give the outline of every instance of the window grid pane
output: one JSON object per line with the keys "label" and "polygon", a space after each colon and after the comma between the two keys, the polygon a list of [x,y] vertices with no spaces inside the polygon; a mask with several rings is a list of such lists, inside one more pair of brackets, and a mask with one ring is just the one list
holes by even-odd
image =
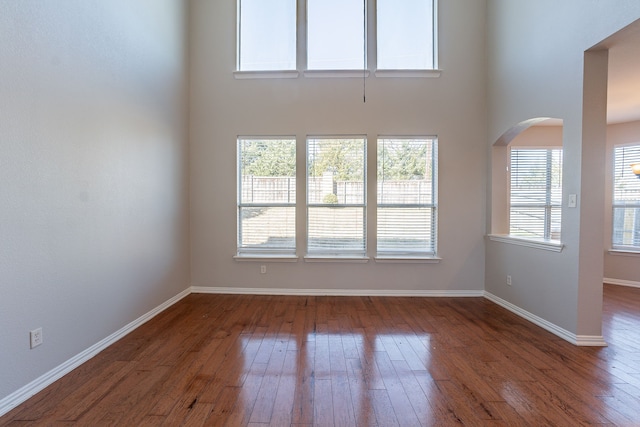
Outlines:
{"label": "window grid pane", "polygon": [[615,146],[614,153],[614,170],[612,247],[620,249],[629,248],[635,250],[640,250],[640,179],[634,175],[631,169],[631,164],[640,162],[640,145]]}
{"label": "window grid pane", "polygon": [[296,70],[296,0],[238,0],[238,71]]}
{"label": "window grid pane", "polygon": [[296,142],[294,138],[238,138],[238,254],[295,254],[295,208],[296,196],[295,161],[296,157],[295,150]]}
{"label": "window grid pane", "polygon": [[511,156],[510,229],[510,234],[521,237],[546,240],[560,240],[562,192],[562,149],[537,149],[511,149]]}
{"label": "window grid pane", "polygon": [[366,252],[366,184],[365,176],[366,142],[365,137],[347,138],[334,138],[309,138],[307,142],[307,190],[308,234],[307,251],[311,255],[364,256]]}
{"label": "window grid pane", "polygon": [[378,176],[377,243],[377,255],[436,255],[436,187],[437,166],[436,143],[433,138],[381,138],[378,142]]}
{"label": "window grid pane", "polygon": [[434,22],[433,15],[434,7],[433,0],[377,0],[377,69],[409,69],[414,70],[434,68]]}
{"label": "window grid pane", "polygon": [[364,4],[362,0],[307,0],[307,70],[349,70],[366,68],[365,59],[365,20],[366,13]]}

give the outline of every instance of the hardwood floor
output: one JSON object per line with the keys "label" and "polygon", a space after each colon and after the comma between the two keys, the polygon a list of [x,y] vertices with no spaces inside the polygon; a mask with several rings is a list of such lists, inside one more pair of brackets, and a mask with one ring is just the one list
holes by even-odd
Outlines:
{"label": "hardwood floor", "polygon": [[559,426],[598,425],[640,426],[640,289],[605,285],[604,332],[608,348],[577,348],[482,298],[294,297],[210,295],[190,295],[0,419],[0,425],[231,426],[509,426]]}

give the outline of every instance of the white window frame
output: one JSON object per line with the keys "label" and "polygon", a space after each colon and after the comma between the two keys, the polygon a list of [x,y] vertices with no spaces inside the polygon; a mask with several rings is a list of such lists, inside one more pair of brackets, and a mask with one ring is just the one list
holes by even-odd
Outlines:
{"label": "white window frame", "polygon": [[293,44],[292,48],[293,58],[290,58],[293,66],[279,68],[267,67],[263,69],[258,69],[251,67],[243,68],[242,61],[243,40],[242,39],[242,4],[243,0],[236,0],[236,70],[233,75],[238,79],[255,78],[290,78],[298,76],[297,68],[298,34],[298,6],[299,0],[288,0],[294,2],[293,33]]}
{"label": "white window frame", "polygon": [[[296,176],[294,172],[293,179],[293,189],[295,197],[287,202],[260,202],[256,203],[243,201],[242,141],[268,141],[287,140],[292,141],[296,147],[296,136],[237,136],[237,158],[236,162],[237,168],[237,236],[237,259],[260,258],[295,258],[296,254],[296,222],[295,218],[297,207]],[[242,211],[247,208],[291,208],[294,212],[292,246],[280,248],[272,247],[246,246],[242,244],[243,229],[242,216]],[[297,157],[295,166],[297,171]],[[288,199],[290,197],[291,191],[289,191]]]}
{"label": "white window frame", "polygon": [[309,69],[307,62],[308,53],[307,0],[296,0],[296,65],[295,69],[285,70],[261,70],[247,71],[240,70],[240,4],[241,0],[237,0],[236,34],[237,38],[236,57],[236,70],[233,74],[235,79],[297,79],[301,74],[308,78],[367,78],[370,74],[372,67],[376,77],[409,78],[437,78],[442,74],[438,67],[439,50],[438,45],[438,0],[432,0],[433,14],[433,69],[376,69],[377,42],[375,25],[376,13],[370,13],[370,10],[375,10],[375,0],[364,0],[363,7],[365,28],[364,47],[364,59],[362,67],[351,69]]}
{"label": "white window frame", "polygon": [[[613,158],[612,201],[612,234],[611,241],[613,250],[626,252],[640,252],[640,179],[634,175],[631,169],[630,164],[640,162],[640,143],[633,143],[629,144],[622,144],[614,146]],[[630,230],[625,228],[621,231],[617,229],[616,213],[621,210],[624,216],[627,217],[626,221],[633,221],[634,224]],[[636,199],[617,199],[618,192],[617,188],[622,185],[631,186],[631,195],[637,195]],[[621,232],[624,233],[633,233],[631,244],[620,242],[617,235]],[[624,152],[630,149],[634,150],[630,152]],[[637,245],[632,241],[638,241]],[[630,209],[632,213],[626,212]]]}
{"label": "white window frame", "polygon": [[[308,135],[306,141],[306,194],[307,198],[306,203],[306,229],[307,251],[306,260],[311,261],[315,259],[324,259],[367,260],[367,190],[368,186],[367,167],[367,139],[366,135]],[[313,140],[336,140],[334,139],[362,140],[363,144],[363,191],[361,203],[339,203],[339,199],[335,205],[311,200],[310,181],[310,142]],[[310,243],[311,237],[310,228],[310,211],[318,208],[341,209],[349,209],[358,208],[362,210],[362,230],[363,248],[355,250],[340,249],[338,245],[326,250],[314,250]]]}
{"label": "white window frame", "polygon": [[[382,31],[381,24],[384,20],[380,17],[381,11],[380,0],[376,1],[376,14],[377,18],[376,23],[377,27],[376,36],[376,69],[376,76],[383,76],[388,75],[393,76],[402,75],[401,72],[411,73],[415,76],[433,76],[438,67],[438,41],[437,37],[438,33],[438,15],[437,0],[423,0],[427,9],[431,9],[431,32],[430,36],[431,50],[431,57],[429,58],[430,66],[420,67],[391,67],[381,64],[382,50],[381,36],[384,32]],[[393,4],[394,9],[402,6],[400,4],[395,4],[395,0],[386,0]],[[390,33],[398,35],[398,31],[392,32]]]}
{"label": "white window frame", "polygon": [[[562,194],[557,203],[553,203],[552,196],[552,171],[553,151],[558,150],[562,154],[562,147],[544,147],[512,146],[509,151],[509,237],[515,238],[519,240],[527,240],[549,242],[560,242],[561,229],[557,230],[557,239],[554,238],[552,227],[552,211],[557,208],[562,216]],[[546,159],[545,180],[547,186],[545,192],[545,202],[537,204],[517,203],[513,204],[513,158],[512,153],[519,150],[525,151],[534,150],[546,151],[547,155]],[[513,233],[514,221],[512,217],[512,210],[515,208],[544,208],[544,214],[543,236],[539,237],[525,236]],[[561,158],[560,170],[560,189],[562,186],[562,160]]]}
{"label": "white window frame", "polygon": [[[436,258],[437,250],[437,241],[438,211],[437,207],[438,193],[438,136],[378,136],[376,158],[378,169],[378,178],[376,191],[377,201],[377,222],[376,226],[377,242],[377,258]],[[431,198],[426,204],[419,201],[412,203],[384,203],[380,200],[381,194],[381,187],[385,181],[381,179],[381,165],[380,150],[385,141],[428,141],[428,148],[431,154],[426,157],[430,160],[430,165],[425,165],[425,174],[431,169],[431,175],[425,175],[424,180],[430,186],[429,191]],[[392,249],[381,246],[380,211],[384,209],[424,209],[431,210],[430,221],[431,234],[423,248]]]}

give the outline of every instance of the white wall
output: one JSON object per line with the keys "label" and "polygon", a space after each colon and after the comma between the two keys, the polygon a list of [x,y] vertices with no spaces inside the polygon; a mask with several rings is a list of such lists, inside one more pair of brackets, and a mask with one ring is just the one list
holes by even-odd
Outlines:
{"label": "white wall", "polygon": [[[186,289],[188,285],[188,184],[186,132],[186,9],[179,0],[66,0],[0,0],[0,400]],[[29,331],[42,326],[45,344],[29,350]]]}
{"label": "white wall", "polygon": [[[485,1],[440,1],[440,78],[377,78],[372,76],[367,79],[367,101],[363,103],[363,79],[327,78],[235,80],[235,0],[192,1],[191,160],[192,285],[205,287],[316,289],[427,290],[483,290],[486,153],[483,141],[486,134],[485,95]],[[376,135],[437,135],[439,139],[439,246],[440,264],[378,264],[372,260],[365,264],[327,264],[305,263],[301,258],[295,263],[250,263],[233,261],[236,250],[236,139],[238,135],[296,135],[299,141],[298,152],[304,159],[304,141],[307,134],[368,134],[370,155],[374,153]],[[261,264],[267,264],[267,275],[259,274]],[[298,212],[300,221],[305,208],[302,203]]]}
{"label": "white wall", "polygon": [[[532,1],[488,0],[489,92],[488,144],[492,145],[501,135],[517,124],[535,117],[552,117],[563,119],[564,174],[563,194],[578,194],[578,209],[563,209],[562,239],[565,247],[561,254],[491,242],[487,242],[486,290],[579,337],[597,337],[601,335],[602,249],[598,239],[603,239],[604,215],[604,143],[606,95],[606,54],[593,53],[585,56],[585,51],[640,16],[640,1],[619,1],[614,8],[605,0],[594,1],[568,0],[560,3],[550,0]],[[581,168],[593,165],[603,173],[582,175]],[[506,287],[505,277],[508,273],[512,275],[515,284]]]}
{"label": "white wall", "polygon": [[604,250],[605,248],[604,263],[604,277],[608,279],[613,279],[620,281],[640,283],[640,263],[637,256],[628,254],[611,254],[607,251],[611,248],[612,240],[612,211],[611,207],[612,203],[613,179],[613,153],[615,146],[621,144],[640,143],[640,121],[615,124],[610,125],[607,130],[606,185],[605,233]]}

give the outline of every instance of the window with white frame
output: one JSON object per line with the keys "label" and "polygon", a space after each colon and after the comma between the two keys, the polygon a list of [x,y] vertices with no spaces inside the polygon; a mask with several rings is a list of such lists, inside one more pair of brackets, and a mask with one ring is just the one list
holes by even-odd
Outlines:
{"label": "window with white frame", "polygon": [[237,71],[296,70],[296,0],[238,0],[237,39]]}
{"label": "window with white frame", "polygon": [[[329,71],[334,70],[358,70],[367,69],[367,47],[370,42],[377,53],[377,70],[434,70],[437,65],[437,15],[436,10],[437,0],[376,0],[376,29],[373,40],[368,38],[367,29],[368,14],[367,1],[359,0],[237,0],[237,71],[255,72],[266,71],[293,71],[297,69],[297,34],[307,38],[299,45],[306,50],[301,52],[305,57],[301,65],[307,70]],[[306,8],[306,19],[298,19],[297,5]]]}
{"label": "window with white frame", "polygon": [[435,68],[436,61],[435,54],[435,0],[377,0],[377,68],[381,70],[430,70]]}
{"label": "window with white frame", "polygon": [[540,148],[511,148],[510,153],[510,235],[531,239],[548,240],[560,240],[562,192],[562,149]]}
{"label": "window with white frame", "polygon": [[640,144],[617,146],[614,149],[613,209],[612,216],[613,229],[612,238],[612,245],[613,249],[640,251],[640,178],[633,173],[631,165],[640,164]]}
{"label": "window with white frame", "polygon": [[362,0],[307,0],[307,70],[349,70],[366,68],[366,40],[365,36],[366,20],[366,3]]}
{"label": "window with white frame", "polygon": [[366,253],[366,138],[362,136],[356,137],[308,137],[307,142],[307,252],[309,256],[364,257]]}
{"label": "window with white frame", "polygon": [[377,166],[377,256],[434,256],[436,252],[437,196],[437,141],[434,137],[414,138],[402,138],[380,137],[378,141]]}
{"label": "window with white frame", "polygon": [[238,222],[237,251],[239,256],[248,255],[295,255],[296,154],[296,139],[292,137],[238,137],[238,157],[237,208]]}

